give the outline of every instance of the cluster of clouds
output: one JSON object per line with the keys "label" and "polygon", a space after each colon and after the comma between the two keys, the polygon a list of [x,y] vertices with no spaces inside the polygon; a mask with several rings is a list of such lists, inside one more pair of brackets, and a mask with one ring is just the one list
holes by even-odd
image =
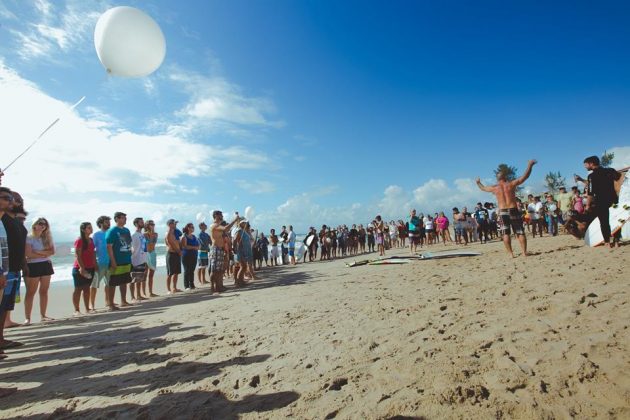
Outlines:
{"label": "cluster of clouds", "polygon": [[[185,180],[198,179],[236,170],[252,171],[253,177],[239,176],[229,182],[252,197],[252,201],[264,194],[274,194],[279,204],[259,211],[252,222],[264,229],[292,223],[299,232],[314,224],[368,223],[378,213],[388,220],[404,218],[412,207],[426,213],[458,207],[472,206],[478,201],[489,201],[492,197],[478,190],[473,179],[431,179],[414,188],[404,188],[398,185],[387,186],[380,197],[369,201],[344,203],[343,190],[335,186],[284,197],[276,184],[255,175],[272,164],[272,159],[262,150],[236,143],[221,145],[207,141],[207,137],[248,138],[263,136],[285,126],[272,99],[263,95],[248,95],[241,87],[218,74],[203,74],[173,66],[142,82],[145,93],[150,97],[157,95],[163,86],[180,91],[184,98],[168,116],[148,123],[149,130],[131,130],[114,116],[86,102],[80,111],[68,111],[68,104],[49,95],[36,84],[24,78],[0,56],[0,113],[3,117],[0,133],[2,141],[1,166],[18,154],[57,116],[61,121],[21,160],[6,172],[5,184],[25,195],[27,207],[35,216],[44,215],[54,222],[56,235],[67,240],[76,236],[78,223],[120,210],[162,223],[169,217],[190,221],[200,212],[207,221],[211,211],[223,206],[219,203],[200,204],[199,190]],[[33,4],[35,20],[17,29],[18,16],[0,2],[0,15],[5,21],[22,60],[55,60],[71,51],[85,51],[93,56],[91,37],[94,25],[100,13],[110,6],[105,2],[99,3],[98,12],[90,2],[77,1],[57,2],[38,0]],[[630,147],[615,147],[608,151],[615,153],[615,167],[630,166]],[[340,205],[322,205],[323,196],[337,196]],[[315,144],[315,140],[298,136],[297,141],[304,145]],[[534,190],[543,188],[540,180],[527,187]],[[304,156],[294,156],[294,160],[303,161]]]}

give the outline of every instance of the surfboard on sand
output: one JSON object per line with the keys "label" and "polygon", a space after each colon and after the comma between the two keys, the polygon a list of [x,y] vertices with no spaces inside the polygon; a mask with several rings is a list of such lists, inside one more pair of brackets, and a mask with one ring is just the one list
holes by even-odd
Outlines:
{"label": "surfboard on sand", "polygon": [[379,261],[377,260],[362,260],[358,261],[354,261],[350,263],[346,263],[346,266],[349,267],[353,267],[366,265],[371,262],[374,261]]}
{"label": "surfboard on sand", "polygon": [[[609,221],[611,229],[611,236],[621,231],[623,239],[629,239],[630,231],[626,226],[629,225],[630,215],[630,178],[626,175],[619,192],[619,203],[609,209]],[[588,228],[585,235],[585,244],[592,247],[600,246],[605,242],[601,230],[601,223],[599,218],[595,218],[591,223]]]}
{"label": "surfboard on sand", "polygon": [[426,252],[421,255],[421,259],[425,260],[432,259],[454,258],[457,257],[480,256],[483,253],[476,251],[469,251],[454,250],[450,251]]}
{"label": "surfboard on sand", "polygon": [[410,262],[410,260],[408,259],[388,259],[384,260],[380,260],[369,262],[368,265],[387,265],[402,264],[406,264]]}

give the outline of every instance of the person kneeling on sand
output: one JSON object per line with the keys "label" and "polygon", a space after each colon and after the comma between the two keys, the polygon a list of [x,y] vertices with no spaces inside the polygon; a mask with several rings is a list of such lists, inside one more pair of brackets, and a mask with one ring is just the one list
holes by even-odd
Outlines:
{"label": "person kneeling on sand", "polygon": [[484,186],[479,177],[476,180],[477,186],[483,191],[495,194],[499,207],[499,215],[503,223],[503,242],[508,253],[514,258],[511,242],[511,230],[513,229],[518,238],[524,257],[527,257],[527,241],[524,233],[522,216],[520,212],[517,208],[516,188],[527,180],[531,173],[533,166],[537,163],[536,160],[530,160],[524,174],[517,179],[510,181],[505,171],[498,171],[496,176],[498,183],[492,186]]}

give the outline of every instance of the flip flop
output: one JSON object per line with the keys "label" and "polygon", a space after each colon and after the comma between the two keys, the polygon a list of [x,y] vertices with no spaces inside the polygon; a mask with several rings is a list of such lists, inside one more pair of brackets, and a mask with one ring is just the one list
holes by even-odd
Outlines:
{"label": "flip flop", "polygon": [[45,316],[47,317],[42,317],[41,321],[44,322],[52,322],[56,320],[52,318]]}
{"label": "flip flop", "polygon": [[5,349],[15,348],[20,347],[24,345],[23,343],[16,341],[6,340],[5,339],[4,344],[0,345],[0,349],[4,350]]}

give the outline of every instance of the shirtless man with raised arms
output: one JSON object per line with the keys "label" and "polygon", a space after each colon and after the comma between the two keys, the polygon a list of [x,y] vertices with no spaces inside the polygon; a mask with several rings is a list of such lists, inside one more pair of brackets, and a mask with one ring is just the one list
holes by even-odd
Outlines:
{"label": "shirtless man with raised arms", "polygon": [[524,174],[520,177],[512,181],[508,181],[506,173],[500,172],[496,175],[498,183],[492,186],[484,186],[481,182],[479,176],[476,180],[477,186],[483,191],[492,193],[496,196],[499,208],[499,216],[503,224],[502,231],[503,241],[507,251],[514,258],[511,243],[511,229],[517,236],[525,258],[527,255],[527,242],[523,227],[523,222],[521,214],[517,207],[516,188],[525,182],[531,174],[533,166],[538,162],[535,160],[530,160]]}
{"label": "shirtless man with raised arms", "polygon": [[223,213],[216,209],[213,213],[213,223],[210,227],[210,231],[212,242],[212,246],[210,247],[209,260],[211,275],[211,293],[225,291],[223,284],[223,277],[225,268],[225,258],[224,239],[223,235],[225,231],[229,231],[235,223],[237,223],[240,219],[237,212],[235,219],[230,223],[224,226],[220,224],[223,222]]}

